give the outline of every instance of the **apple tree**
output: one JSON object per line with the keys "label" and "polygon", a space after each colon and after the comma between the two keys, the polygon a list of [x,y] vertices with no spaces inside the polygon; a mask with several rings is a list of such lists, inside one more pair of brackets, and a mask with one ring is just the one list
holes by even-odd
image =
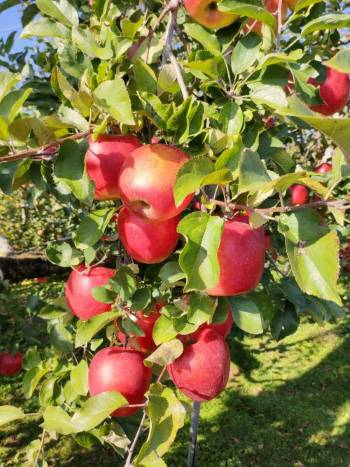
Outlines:
{"label": "apple tree", "polygon": [[[47,327],[48,345],[27,345],[23,361],[23,390],[26,398],[36,398],[36,416],[43,433],[29,453],[36,465],[45,465],[45,443],[60,436],[73,436],[81,446],[110,444],[129,466],[166,466],[166,454],[193,405],[193,428],[195,432],[200,404],[212,399],[225,389],[231,362],[226,340],[232,325],[250,334],[270,333],[277,341],[295,332],[306,314],[318,323],[343,316],[339,275],[349,269],[348,223],[350,160],[350,120],[346,109],[350,88],[350,51],[347,45],[350,19],[345,2],[314,0],[181,0],[159,1],[4,0],[0,4],[0,12],[18,4],[22,8],[22,37],[32,40],[21,52],[13,53],[14,34],[0,44],[0,189],[6,194],[25,187],[38,199],[47,192],[74,213],[66,238],[48,243],[45,254],[51,263],[70,270],[64,293],[35,307],[34,313]],[[0,373],[9,375],[19,372],[22,357],[0,354]],[[15,405],[0,407],[1,424],[31,416]],[[130,440],[125,431],[125,420],[134,413],[140,424]],[[189,458],[193,463],[194,435]]]}

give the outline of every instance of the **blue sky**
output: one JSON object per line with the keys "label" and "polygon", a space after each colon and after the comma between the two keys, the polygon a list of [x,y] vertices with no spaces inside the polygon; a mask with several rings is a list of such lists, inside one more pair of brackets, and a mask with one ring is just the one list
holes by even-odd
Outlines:
{"label": "blue sky", "polygon": [[0,15],[0,37],[5,38],[5,40],[12,31],[17,31],[16,38],[12,51],[13,52],[17,52],[23,49],[24,46],[30,44],[30,41],[25,39],[20,39],[19,36],[22,30],[20,6],[16,6],[4,11]]}

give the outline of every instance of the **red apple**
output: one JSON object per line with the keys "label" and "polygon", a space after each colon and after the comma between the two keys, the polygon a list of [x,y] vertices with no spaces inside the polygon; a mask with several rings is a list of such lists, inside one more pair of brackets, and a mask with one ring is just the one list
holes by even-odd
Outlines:
{"label": "red apple", "polygon": [[208,28],[212,29],[216,29],[223,28],[231,24],[237,20],[238,16],[236,15],[219,11],[217,7],[218,0],[184,0],[184,5],[189,15],[196,21],[200,24]]}
{"label": "red apple", "polygon": [[210,329],[221,335],[225,338],[229,335],[233,325],[233,318],[231,309],[229,307],[227,317],[225,321],[221,323],[209,323],[211,324],[206,323],[202,324],[198,329],[198,330],[190,334],[184,335],[179,335],[176,337],[184,343],[191,343],[194,341],[196,341],[200,332],[205,329]]}
{"label": "red apple", "polygon": [[122,208],[119,213],[117,222],[119,237],[125,249],[130,256],[137,261],[148,264],[160,263],[166,259],[174,250],[178,241],[177,227],[179,220],[179,216],[159,222],[151,222],[143,218],[126,208]]}
{"label": "red apple", "polygon": [[92,295],[92,290],[94,287],[103,286],[107,284],[110,278],[114,276],[116,271],[113,269],[99,266],[87,268],[83,265],[80,265],[77,269],[72,271],[70,274],[66,285],[65,294],[68,305],[73,314],[82,320],[87,320],[99,314],[110,310],[112,305],[100,302],[94,299]]}
{"label": "red apple", "polygon": [[288,190],[291,196],[291,198],[289,204],[292,205],[306,204],[309,200],[309,194],[308,190],[305,186],[298,184],[296,184],[291,186]]}
{"label": "red apple", "polygon": [[331,68],[327,67],[326,73],[326,77],[322,84],[319,84],[315,78],[311,78],[307,81],[316,87],[319,87],[319,93],[324,103],[317,105],[311,105],[310,108],[315,111],[327,116],[333,114],[342,110],[348,101],[350,89],[350,80],[348,74],[343,73]]}
{"label": "red apple", "polygon": [[[144,331],[144,336],[139,336],[133,335],[129,336],[128,341],[128,346],[134,348],[139,351],[147,354],[153,352],[157,347],[152,337],[152,333],[154,325],[156,321],[160,316],[159,311],[153,311],[149,316],[144,315],[142,311],[138,311],[136,314],[137,320],[134,322]],[[125,344],[126,340],[126,336],[123,332],[119,331],[118,334],[118,338],[121,343]]]}
{"label": "red apple", "polygon": [[195,401],[208,401],[216,397],[225,387],[228,381],[230,364],[230,356],[227,344],[223,336],[211,329],[204,329],[197,334],[195,343],[186,346],[182,355],[167,367],[170,376],[176,386],[186,395],[191,399]]}
{"label": "red apple", "polygon": [[176,208],[173,191],[177,173],[182,166],[189,159],[188,155],[171,145],[159,144],[154,145],[150,144],[141,147],[133,151],[124,163],[121,169],[119,181],[120,193],[123,203],[131,210],[142,217],[154,221],[163,221],[175,217],[186,208],[193,198],[192,194],[187,196],[183,202]]}
{"label": "red apple", "polygon": [[315,170],[316,173],[320,173],[321,174],[326,173],[332,171],[332,165],[328,163],[322,163],[322,164],[318,166]]}
{"label": "red apple", "polygon": [[218,283],[206,292],[210,295],[219,296],[232,296],[246,293],[254,289],[258,285],[264,270],[265,249],[264,240],[264,229],[261,227],[257,229],[251,228],[243,218],[241,222],[235,218],[225,222],[218,251],[218,258],[220,269],[220,273]]}
{"label": "red apple", "polygon": [[89,147],[86,156],[86,166],[88,175],[95,184],[95,190],[94,199],[99,200],[109,200],[119,198],[119,185],[118,181],[121,166],[125,160],[133,150],[141,146],[141,142],[134,136],[108,135],[102,135],[94,142],[90,136],[88,143]]}
{"label": "red apple", "polygon": [[23,355],[20,351],[13,355],[7,352],[0,353],[0,375],[5,376],[13,376],[17,374],[21,371],[23,362]]}
{"label": "red apple", "polygon": [[[148,389],[151,381],[152,374],[151,369],[144,366],[144,355],[133,349],[117,347],[109,347],[101,350],[95,354],[89,366],[88,379],[89,391],[92,396],[109,391],[115,391],[119,392],[128,400],[129,404],[142,404],[144,401],[144,396]],[[126,407],[118,409],[111,414],[115,416],[127,416],[131,415],[138,410],[138,407]]]}
{"label": "red apple", "polygon": [[35,279],[37,283],[46,283],[48,281],[48,277],[38,277]]}

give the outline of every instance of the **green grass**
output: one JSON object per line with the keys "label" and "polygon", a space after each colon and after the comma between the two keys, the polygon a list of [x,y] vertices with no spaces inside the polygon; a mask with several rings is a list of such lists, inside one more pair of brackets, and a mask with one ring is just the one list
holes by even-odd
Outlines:
{"label": "green grass", "polygon": [[[278,343],[268,336],[258,337],[244,336],[235,330],[229,339],[232,361],[229,387],[215,400],[202,405],[197,456],[197,465],[201,467],[228,467],[232,466],[257,467],[294,466],[341,467],[350,465],[350,316],[340,322],[321,326],[306,321],[294,335]],[[124,465],[119,457],[107,448],[84,450],[71,438],[60,438],[46,445],[46,460],[50,466],[86,466],[114,467]],[[15,334],[32,327],[30,322],[24,323],[26,314],[24,310],[27,295],[36,292],[44,296],[55,293],[62,285],[54,281],[48,284],[34,286],[29,282],[11,287],[0,307],[0,311],[6,330],[1,343],[13,341]],[[0,430],[0,466],[21,466],[21,455],[27,451],[29,443],[40,435],[40,430],[34,422],[24,424],[16,423],[6,426]],[[0,403],[24,404],[26,412],[35,410],[36,400],[24,401],[21,393],[20,378],[13,379],[0,379]],[[170,467],[180,467],[186,465],[189,430],[188,424],[181,432],[165,460]]]}

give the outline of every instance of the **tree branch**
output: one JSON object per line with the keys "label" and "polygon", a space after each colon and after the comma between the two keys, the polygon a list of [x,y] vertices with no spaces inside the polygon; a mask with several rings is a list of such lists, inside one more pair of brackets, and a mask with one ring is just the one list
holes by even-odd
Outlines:
{"label": "tree branch", "polygon": [[86,131],[64,137],[51,142],[43,146],[17,152],[18,153],[11,153],[8,155],[0,157],[0,163],[10,162],[24,159],[37,156],[37,160],[39,158],[45,159],[43,158],[51,153],[45,152],[53,146],[59,146],[66,141],[71,140],[77,140],[82,139],[89,135],[91,131]]}
{"label": "tree branch", "polygon": [[138,440],[141,434],[142,430],[146,417],[146,412],[144,409],[143,414],[138,429],[131,445],[129,449],[128,455],[125,463],[124,467],[132,467],[131,460]]}

